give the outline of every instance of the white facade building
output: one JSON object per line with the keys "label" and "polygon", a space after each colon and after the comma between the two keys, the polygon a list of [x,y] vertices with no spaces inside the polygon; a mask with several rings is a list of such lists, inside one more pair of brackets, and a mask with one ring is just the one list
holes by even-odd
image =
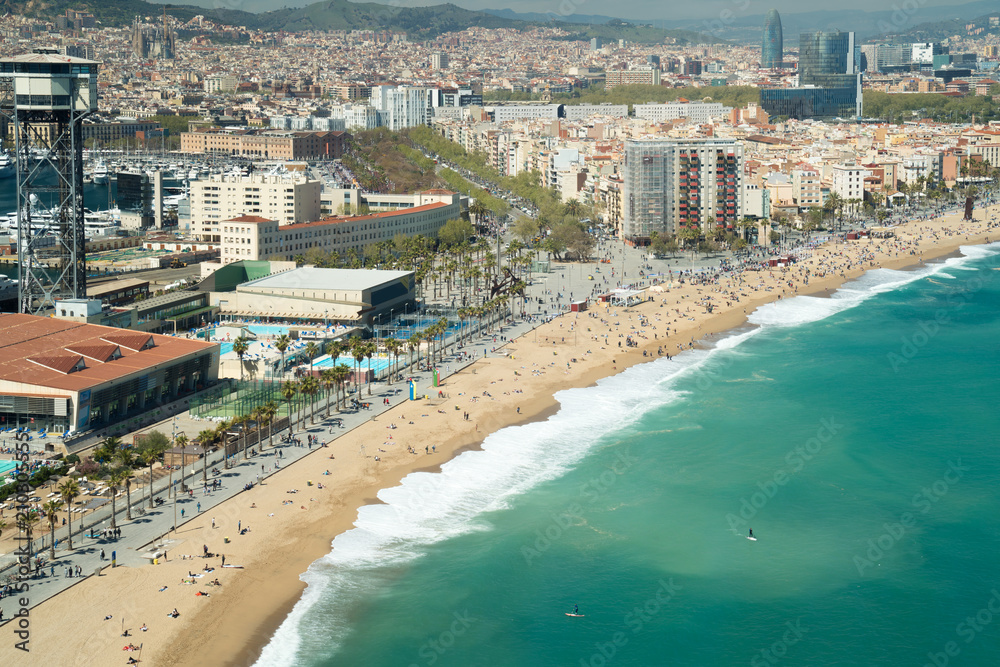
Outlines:
{"label": "white facade building", "polygon": [[656,122],[664,122],[682,118],[686,118],[693,123],[706,123],[713,119],[726,118],[733,109],[718,103],[692,102],[685,103],[679,102],[670,102],[666,103],[655,103],[639,104],[634,106],[635,118]]}
{"label": "white facade building", "polygon": [[581,104],[579,105],[566,105],[564,108],[565,118],[568,120],[583,120],[595,116],[607,116],[619,118],[626,118],[628,115],[628,105],[598,104]]}
{"label": "white facade building", "polygon": [[426,88],[406,86],[375,86],[372,90],[372,103],[381,118],[382,124],[393,131],[421,125],[428,125],[432,116],[432,89]]}
{"label": "white facade building", "polygon": [[835,192],[845,201],[853,199],[862,200],[864,195],[864,179],[868,172],[863,168],[857,165],[832,165],[832,179],[831,192]]}
{"label": "white facade building", "polygon": [[509,121],[536,119],[550,119],[554,120],[558,119],[559,105],[555,104],[538,104],[536,105],[498,105],[490,107],[486,107],[486,112],[493,114],[493,120],[498,123]]}
{"label": "white facade building", "polygon": [[190,192],[191,220],[191,233],[202,241],[219,242],[221,236],[220,225],[222,221],[244,216],[256,216],[277,222],[283,225],[306,222],[318,219],[321,215],[320,200],[321,182],[310,179],[303,173],[290,174],[214,175],[210,179],[191,182]]}

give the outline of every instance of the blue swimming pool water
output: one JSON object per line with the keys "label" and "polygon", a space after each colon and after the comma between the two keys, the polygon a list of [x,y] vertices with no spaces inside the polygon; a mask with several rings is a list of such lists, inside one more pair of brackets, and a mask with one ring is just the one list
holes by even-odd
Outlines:
{"label": "blue swimming pool water", "polygon": [[4,460],[0,460],[0,477],[5,476],[9,472],[17,467],[18,463],[14,461]]}
{"label": "blue swimming pool water", "polygon": [[[355,367],[355,360],[349,356],[339,356],[335,362],[327,355],[326,356],[317,359],[313,364],[313,368],[330,368],[336,365],[343,363],[353,370]],[[389,364],[389,359],[372,358],[370,361],[367,359],[363,360],[360,365],[362,369],[372,368],[377,374],[387,369]]]}
{"label": "blue swimming pool water", "polygon": [[232,351],[234,343],[232,342],[220,342],[220,356]]}
{"label": "blue swimming pool water", "polygon": [[276,337],[288,334],[288,327],[276,325],[247,325],[245,328],[256,335],[270,337]]}

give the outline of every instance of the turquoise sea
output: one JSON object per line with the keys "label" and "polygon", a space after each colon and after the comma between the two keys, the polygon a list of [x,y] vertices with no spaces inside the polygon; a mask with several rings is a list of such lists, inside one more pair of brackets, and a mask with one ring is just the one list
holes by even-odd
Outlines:
{"label": "turquoise sea", "polygon": [[[828,298],[798,297],[763,307],[751,316],[752,326],[719,339],[712,348],[644,364],[588,388],[560,392],[561,412],[544,422],[509,428],[488,437],[482,451],[465,453],[436,473],[417,473],[378,495],[385,504],[363,507],[355,529],[335,539],[331,553],[309,568],[304,596],[271,640],[257,664],[271,666],[470,666],[825,665],[1000,665],[1000,418],[1000,352],[1000,245],[963,248],[964,256],[911,271],[874,270]],[[581,618],[566,617],[578,605]]]}

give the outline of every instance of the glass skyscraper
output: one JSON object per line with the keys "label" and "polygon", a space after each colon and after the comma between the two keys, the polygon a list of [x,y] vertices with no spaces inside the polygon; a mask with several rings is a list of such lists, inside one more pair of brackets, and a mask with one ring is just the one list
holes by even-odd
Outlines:
{"label": "glass skyscraper", "polygon": [[818,32],[814,33],[801,33],[800,38],[799,61],[799,85],[835,88],[852,86],[858,72],[856,58],[854,32],[845,33],[837,31],[829,33]]}
{"label": "glass skyscraper", "polygon": [[761,90],[761,105],[771,117],[780,117],[826,119],[838,117],[847,119],[862,117],[861,71],[860,64],[861,53],[853,32],[837,32],[801,33],[800,38],[799,61],[799,88],[774,88]]}
{"label": "glass skyscraper", "polygon": [[783,67],[783,37],[780,17],[776,9],[770,9],[766,16],[764,25],[761,55],[761,68],[768,69],[778,69]]}

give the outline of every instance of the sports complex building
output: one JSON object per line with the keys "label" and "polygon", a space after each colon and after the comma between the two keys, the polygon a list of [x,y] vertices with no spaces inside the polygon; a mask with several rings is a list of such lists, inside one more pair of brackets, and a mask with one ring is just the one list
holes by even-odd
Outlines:
{"label": "sports complex building", "polygon": [[219,344],[165,336],[59,319],[21,314],[0,314],[0,426],[7,429],[21,427],[53,433],[77,432],[106,427],[136,416],[215,383],[218,377]]}

